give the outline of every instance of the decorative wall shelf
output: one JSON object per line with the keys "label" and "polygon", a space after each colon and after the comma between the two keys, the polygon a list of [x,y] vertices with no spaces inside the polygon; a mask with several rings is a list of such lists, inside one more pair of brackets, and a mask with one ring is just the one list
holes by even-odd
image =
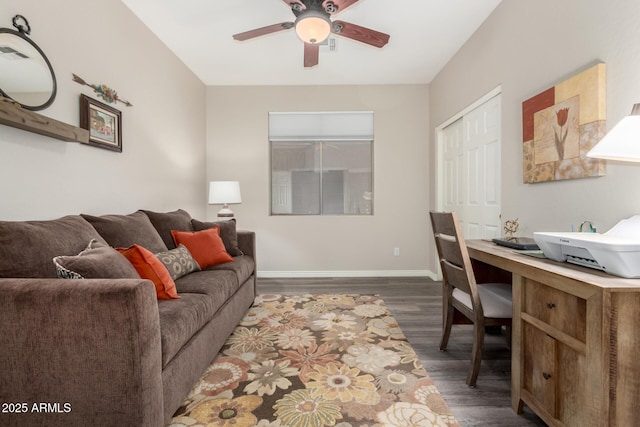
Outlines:
{"label": "decorative wall shelf", "polygon": [[73,142],[88,143],[89,135],[89,131],[42,115],[32,111],[24,109],[7,98],[0,97],[0,123],[9,126],[65,141]]}

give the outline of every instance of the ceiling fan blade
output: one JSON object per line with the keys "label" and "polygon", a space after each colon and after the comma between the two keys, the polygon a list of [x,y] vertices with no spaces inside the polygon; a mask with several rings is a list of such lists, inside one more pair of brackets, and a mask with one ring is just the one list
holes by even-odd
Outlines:
{"label": "ceiling fan blade", "polygon": [[290,29],[294,27],[294,22],[283,22],[281,23],[275,24],[255,29],[241,33],[233,35],[234,40],[243,41],[257,37],[281,31]]}
{"label": "ceiling fan blade", "polygon": [[359,1],[357,0],[324,0],[323,3],[323,7],[326,11],[327,3],[332,3],[337,7],[337,11],[330,14],[334,15],[343,11],[357,2]]}
{"label": "ceiling fan blade", "polygon": [[319,44],[304,43],[304,67],[313,67],[319,63]]}
{"label": "ceiling fan blade", "polygon": [[388,43],[390,36],[387,34],[353,24],[342,21],[333,21],[332,32],[338,35],[356,40],[376,47],[381,48]]}

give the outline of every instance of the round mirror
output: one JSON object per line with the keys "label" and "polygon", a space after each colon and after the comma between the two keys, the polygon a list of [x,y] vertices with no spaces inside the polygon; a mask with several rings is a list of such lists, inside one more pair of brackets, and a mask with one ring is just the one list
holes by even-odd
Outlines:
{"label": "round mirror", "polygon": [[[12,21],[18,31],[7,28],[0,28],[0,95],[10,98],[18,103],[24,108],[31,110],[40,110],[49,106],[56,97],[56,81],[53,69],[44,52],[32,41],[27,36],[30,31],[27,21],[19,15]],[[18,23],[17,18],[22,19],[22,23]]]}

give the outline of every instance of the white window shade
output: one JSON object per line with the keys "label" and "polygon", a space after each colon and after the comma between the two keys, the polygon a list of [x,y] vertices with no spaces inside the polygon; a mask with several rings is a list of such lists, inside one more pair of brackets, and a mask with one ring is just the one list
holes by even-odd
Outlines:
{"label": "white window shade", "polygon": [[307,140],[324,141],[373,140],[374,131],[373,120],[373,112],[369,111],[362,112],[275,112],[269,113],[269,141],[303,141]]}

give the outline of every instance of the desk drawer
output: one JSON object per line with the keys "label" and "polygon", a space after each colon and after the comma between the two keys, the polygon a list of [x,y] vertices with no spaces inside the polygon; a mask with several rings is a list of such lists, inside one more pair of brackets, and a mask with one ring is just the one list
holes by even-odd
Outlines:
{"label": "desk drawer", "polygon": [[525,278],[523,283],[524,303],[523,311],[558,330],[582,342],[586,341],[586,301],[576,296],[556,289],[539,282]]}
{"label": "desk drawer", "polygon": [[537,329],[529,324],[525,324],[523,331],[523,341],[524,361],[523,369],[524,373],[522,387],[530,393],[537,402],[553,419],[557,418],[557,406],[556,391],[558,386],[557,381],[557,341]]}

